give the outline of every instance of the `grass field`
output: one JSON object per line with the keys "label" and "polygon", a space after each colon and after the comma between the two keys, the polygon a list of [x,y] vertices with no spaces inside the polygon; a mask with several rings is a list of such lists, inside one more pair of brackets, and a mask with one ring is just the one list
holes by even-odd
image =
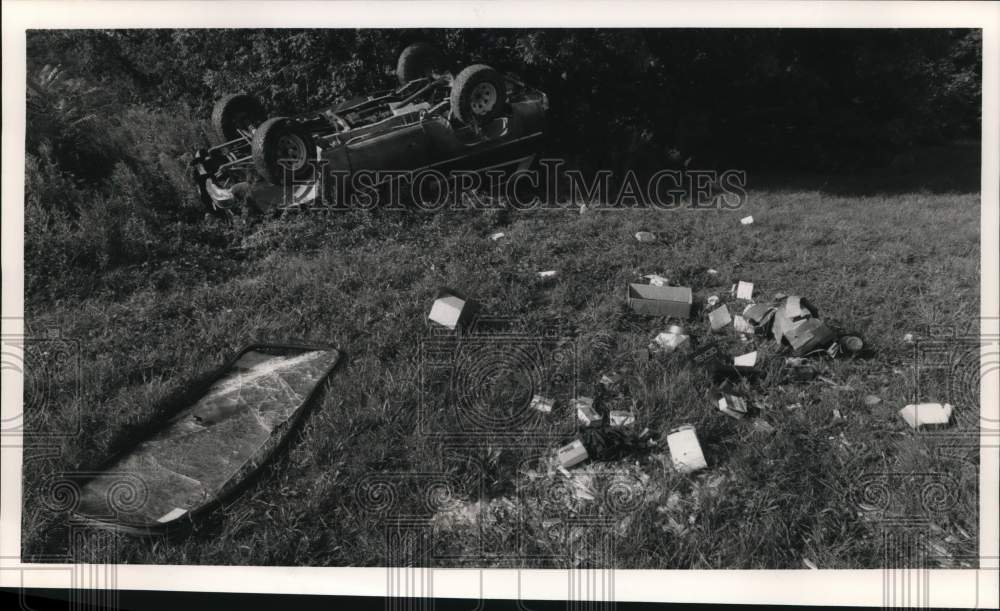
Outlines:
{"label": "grass field", "polygon": [[[452,489],[432,502],[435,564],[493,566],[600,566],[608,564],[573,521],[581,515],[607,519],[609,525],[589,529],[609,537],[614,567],[635,568],[869,568],[884,565],[883,519],[919,515],[941,566],[960,564],[978,549],[978,452],[962,450],[961,434],[977,435],[978,393],[955,396],[946,376],[916,376],[916,351],[902,336],[932,328],[978,330],[980,269],[979,193],[902,192],[840,195],[815,188],[761,189],[751,184],[745,208],[735,211],[601,211],[553,210],[510,213],[348,213],[287,218],[233,229],[232,245],[152,267],[119,268],[86,299],[27,304],[29,325],[78,342],[80,369],[27,369],[27,386],[32,430],[58,433],[80,428],[49,453],[28,449],[25,454],[24,555],[58,554],[67,544],[62,517],[42,503],[50,475],[96,465],[134,427],[152,418],[157,401],[198,373],[216,366],[252,340],[314,339],[337,343],[350,355],[285,451],[253,486],[187,535],[117,541],[118,562],[335,566],[419,562],[421,558],[387,556],[382,516],[358,502],[359,491],[379,473],[445,472]],[[516,318],[527,335],[555,326],[572,338],[577,385],[588,395],[603,372],[623,371],[639,429],[650,427],[658,444],[613,461],[592,461],[574,469],[571,481],[543,463],[517,466],[540,452],[529,443],[483,448],[478,459],[458,459],[417,429],[422,374],[421,345],[430,337],[426,319],[437,287],[451,286],[481,301],[485,315]],[[710,401],[711,379],[679,356],[645,359],[642,350],[668,322],[634,315],[623,302],[625,283],[654,272],[694,289],[696,303],[715,293],[725,298],[736,280],[752,281],[761,300],[780,292],[808,297],[824,319],[862,333],[875,351],[870,360],[815,359],[828,381],[780,385],[775,377],[749,389],[773,433],[726,417]],[[694,423],[710,468],[691,476],[673,472],[663,437],[671,428]],[[940,434],[915,434],[895,412],[914,399],[955,403],[956,423]],[[876,473],[896,473],[888,491],[893,501],[882,515],[858,501],[859,489]],[[426,492],[416,476],[395,497],[395,512],[419,514]],[[947,493],[936,510],[921,507],[929,478],[946,482]],[[750,350],[730,329],[716,338],[732,355]],[[700,341],[710,334],[699,307],[686,328]],[[657,232],[662,240],[648,245],[632,238],[639,229]],[[546,430],[552,432],[565,413],[556,409]],[[555,281],[536,278],[541,270],[559,270]],[[772,342],[760,341],[760,349],[778,359]],[[877,395],[882,403],[869,407],[864,396]],[[757,221],[748,227],[738,221],[748,213]],[[507,235],[496,242],[486,237],[497,230]],[[569,395],[556,394],[564,409]]]}

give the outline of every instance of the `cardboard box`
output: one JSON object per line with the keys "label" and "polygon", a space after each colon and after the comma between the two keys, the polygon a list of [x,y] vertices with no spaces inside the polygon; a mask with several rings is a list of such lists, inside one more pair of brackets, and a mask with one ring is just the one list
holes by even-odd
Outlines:
{"label": "cardboard box", "polygon": [[587,451],[583,444],[579,439],[574,441],[560,448],[557,452],[557,458],[560,464],[564,468],[569,468],[585,461],[589,458]]}
{"label": "cardboard box", "polygon": [[707,468],[707,464],[698,440],[694,426],[686,425],[677,428],[667,436],[667,444],[674,467],[681,473],[688,473]]}
{"label": "cardboard box", "polygon": [[447,288],[440,288],[437,293],[428,318],[432,321],[449,329],[455,330],[469,322],[473,309],[471,302],[459,293]]}
{"label": "cardboard box", "polygon": [[628,289],[627,301],[632,310],[642,315],[686,318],[690,316],[692,301],[692,290],[687,287],[680,287],[664,286],[660,287],[644,284],[630,283]]}
{"label": "cardboard box", "polygon": [[899,414],[912,428],[917,429],[926,426],[944,426],[950,423],[953,410],[951,404],[929,403],[921,403],[919,404],[911,404],[906,406],[900,410]]}
{"label": "cardboard box", "polygon": [[733,320],[726,305],[724,304],[718,308],[709,313],[709,320],[712,331],[719,331],[729,324]]}
{"label": "cardboard box", "polygon": [[755,326],[759,326],[764,325],[770,321],[773,316],[775,308],[766,304],[760,303],[748,305],[744,310],[742,315],[749,323]]}
{"label": "cardboard box", "polygon": [[747,282],[740,280],[737,285],[735,293],[737,299],[752,300],[754,287],[753,283]]}
{"label": "cardboard box", "polygon": [[533,395],[530,405],[531,409],[533,409],[543,413],[550,413],[554,407],[555,402],[554,399],[549,398],[538,395]]}

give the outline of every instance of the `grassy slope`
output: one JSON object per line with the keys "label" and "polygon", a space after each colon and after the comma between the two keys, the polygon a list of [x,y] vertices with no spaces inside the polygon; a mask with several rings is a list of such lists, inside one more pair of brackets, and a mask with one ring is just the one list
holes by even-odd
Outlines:
{"label": "grassy slope", "polygon": [[[414,432],[420,373],[419,349],[434,288],[448,284],[480,299],[490,314],[525,318],[529,327],[561,321],[578,331],[580,381],[591,384],[611,362],[628,368],[640,423],[662,433],[683,422],[696,423],[711,469],[698,477],[679,476],[664,466],[662,445],[648,457],[595,467],[641,479],[641,499],[629,518],[616,522],[615,565],[625,568],[801,568],[804,557],[823,567],[873,567],[882,565],[878,527],[861,519],[849,495],[853,484],[870,471],[945,472],[962,493],[956,506],[932,517],[950,554],[975,554],[978,528],[976,462],[942,455],[925,439],[914,436],[895,412],[911,398],[912,350],[899,341],[904,333],[931,324],[975,325],[979,302],[979,196],[911,194],[838,198],[813,191],[754,191],[745,210],[732,212],[554,211],[515,214],[507,225],[480,213],[289,220],[269,224],[245,236],[246,251],[179,269],[174,285],[154,288],[140,269],[127,272],[136,290],[120,300],[109,297],[30,308],[29,323],[80,340],[83,353],[79,380],[70,375],[51,379],[54,396],[79,383],[82,397],[42,405],[33,417],[38,427],[57,430],[76,413],[82,414],[83,432],[63,443],[58,457],[26,461],[25,553],[55,552],[65,539],[39,501],[42,481],[52,472],[89,466],[106,454],[117,433],[150,417],[153,404],[179,382],[218,364],[252,339],[332,339],[352,355],[289,449],[255,486],[191,535],[161,540],[122,540],[120,561],[145,563],[375,565],[386,562],[379,523],[352,500],[358,485],[372,472],[434,469],[441,455],[438,445]],[[636,275],[657,272],[692,287],[697,298],[724,292],[738,279],[753,281],[760,297],[779,291],[807,296],[828,317],[863,333],[878,353],[871,362],[828,361],[827,376],[857,389],[841,393],[822,383],[764,387],[757,395],[768,400],[764,415],[777,432],[757,433],[715,411],[705,396],[709,383],[679,359],[645,362],[635,356],[664,322],[633,316],[622,303],[623,285]],[[547,505],[516,503],[502,485],[480,505],[465,505],[440,517],[437,537],[453,552],[473,539],[468,515],[482,517],[497,547],[509,550],[518,528],[523,528],[539,553],[573,556],[585,565],[588,553],[571,552],[573,536],[539,534],[573,506],[585,511],[588,503],[559,497]],[[661,232],[663,243],[642,245],[630,237],[639,229]],[[234,268],[225,281],[208,282],[201,266]],[[514,478],[501,460],[486,461],[493,481]],[[561,270],[557,282],[542,284],[533,274],[542,269]],[[596,341],[605,332],[610,332],[610,353],[592,349]],[[517,564],[500,554],[470,564]],[[695,335],[705,336],[706,324],[700,316],[688,326]],[[455,491],[460,503],[476,500],[472,487]],[[872,392],[884,401],[868,408],[861,398]],[[484,237],[498,228],[508,235],[498,243]],[[750,212],[758,222],[746,228],[737,219]],[[745,348],[732,336],[726,345],[736,354]],[[832,423],[833,408],[840,408],[847,423]],[[702,272],[707,266],[720,270],[715,280]],[[782,409],[796,400],[805,404],[799,411]],[[974,426],[975,419],[963,418],[957,428]],[[925,401],[944,391],[930,387]],[[977,406],[957,405],[968,416]],[[542,474],[542,489],[555,481]]]}

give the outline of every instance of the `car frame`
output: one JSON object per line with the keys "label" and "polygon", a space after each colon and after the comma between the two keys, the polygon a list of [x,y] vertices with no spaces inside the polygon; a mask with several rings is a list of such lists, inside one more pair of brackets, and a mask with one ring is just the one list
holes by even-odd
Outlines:
{"label": "car frame", "polygon": [[[493,171],[508,176],[514,171],[527,168],[534,161],[543,135],[548,101],[546,94],[528,85],[512,74],[502,74],[485,64],[470,65],[455,75],[438,69],[434,61],[414,65],[412,50],[426,50],[426,44],[409,46],[400,57],[398,87],[295,116],[266,118],[260,102],[245,94],[232,94],[219,100],[213,113],[213,124],[223,143],[196,151],[191,164],[202,204],[213,214],[246,206],[261,212],[267,209],[278,211],[337,202],[358,189],[358,173],[367,172],[364,189],[378,192],[396,177],[433,171],[446,176],[456,171],[478,173]],[[335,189],[326,178],[337,175],[342,183]]]}

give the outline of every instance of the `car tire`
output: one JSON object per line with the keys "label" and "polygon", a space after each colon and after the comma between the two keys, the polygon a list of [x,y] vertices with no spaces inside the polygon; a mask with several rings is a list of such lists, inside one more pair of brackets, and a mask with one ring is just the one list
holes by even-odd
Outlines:
{"label": "car tire", "polygon": [[267,118],[266,112],[263,106],[257,98],[243,93],[238,93],[225,96],[217,101],[213,109],[212,118],[212,125],[218,137],[225,142],[233,140],[240,136],[239,130],[246,130],[254,128]]}
{"label": "car tire", "polygon": [[503,114],[506,108],[506,84],[499,72],[487,65],[478,64],[467,67],[461,71],[452,83],[451,98],[451,111],[458,119],[468,124],[483,125]]}
{"label": "car tire", "polygon": [[431,76],[434,72],[442,69],[444,64],[443,57],[436,47],[427,43],[415,43],[405,48],[401,53],[398,59],[396,72],[400,85],[404,85],[416,79]]}
{"label": "car tire", "polygon": [[[295,129],[286,117],[276,117],[266,120],[255,130],[251,148],[254,164],[257,171],[265,180],[275,185],[284,185],[286,181],[308,179],[312,174],[314,168],[310,161],[315,157],[315,145],[310,135],[304,131]],[[296,161],[288,170],[279,162],[285,159]]]}

